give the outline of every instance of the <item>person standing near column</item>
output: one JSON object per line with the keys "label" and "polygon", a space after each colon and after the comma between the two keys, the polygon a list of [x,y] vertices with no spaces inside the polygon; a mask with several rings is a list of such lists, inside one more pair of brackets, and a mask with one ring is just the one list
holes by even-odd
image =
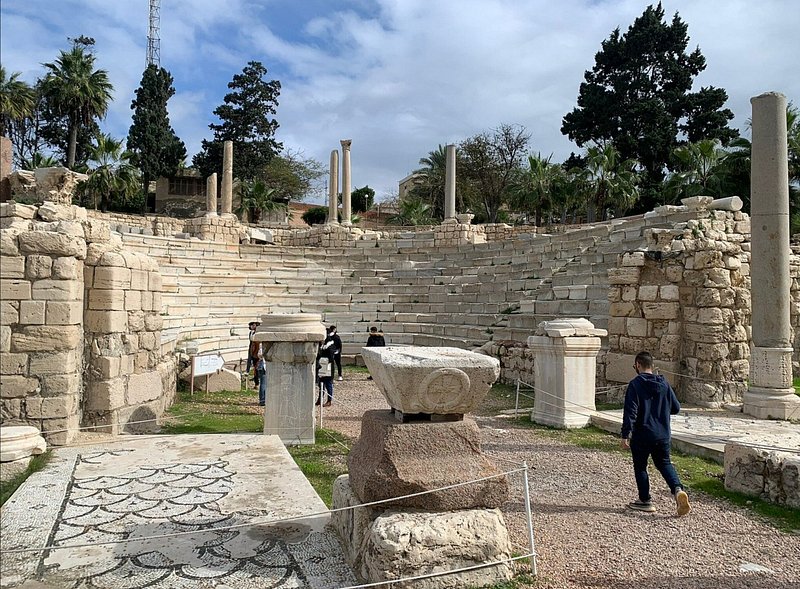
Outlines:
{"label": "person standing near column", "polygon": [[651,500],[649,479],[647,471],[648,458],[652,455],[654,464],[668,484],[676,502],[678,516],[683,516],[689,513],[691,508],[687,494],[684,490],[677,472],[671,462],[670,453],[671,436],[670,417],[680,412],[680,404],[673,390],[662,375],[653,375],[653,359],[650,353],[642,351],[635,357],[634,368],[638,376],[630,381],[626,392],[621,433],[622,439],[621,448],[631,450],[634,472],[639,498],[627,505],[631,509],[647,512],[657,511]]}
{"label": "person standing near column", "polygon": [[328,329],[328,336],[332,339],[334,347],[334,358],[338,374],[338,380],[343,381],[341,360],[342,344],[342,339],[337,335],[336,326],[330,326]]}

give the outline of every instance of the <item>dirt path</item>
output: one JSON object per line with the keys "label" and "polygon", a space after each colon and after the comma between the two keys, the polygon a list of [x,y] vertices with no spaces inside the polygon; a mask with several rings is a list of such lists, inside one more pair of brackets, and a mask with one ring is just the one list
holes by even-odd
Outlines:
{"label": "dirt path", "polygon": [[[527,461],[531,468],[531,487],[540,579],[534,586],[542,588],[593,588],[626,589],[633,587],[675,589],[721,589],[736,588],[767,589],[800,588],[800,535],[785,534],[743,509],[701,493],[692,493],[693,511],[688,517],[677,519],[669,491],[656,472],[653,478],[653,499],[659,511],[652,515],[628,511],[624,506],[636,493],[629,459],[625,455],[581,448],[545,437],[534,431],[494,417],[478,417],[484,450],[496,457],[498,467],[507,470],[513,468],[508,462]],[[355,441],[360,432],[360,417],[366,409],[387,408],[383,397],[366,375],[355,374],[336,384],[335,405],[325,414],[325,427],[335,429]],[[527,535],[520,477],[515,474],[511,481],[512,495],[503,510],[517,553],[527,552]],[[774,572],[741,572],[740,567],[751,562]]]}

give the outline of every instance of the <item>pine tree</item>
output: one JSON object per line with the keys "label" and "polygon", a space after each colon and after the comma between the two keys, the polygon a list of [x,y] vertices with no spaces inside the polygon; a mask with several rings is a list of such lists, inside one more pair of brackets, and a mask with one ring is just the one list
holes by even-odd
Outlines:
{"label": "pine tree", "polygon": [[268,70],[260,62],[250,61],[243,69],[242,73],[234,76],[228,87],[231,91],[224,98],[224,103],[215,109],[214,113],[220,120],[222,124],[210,124],[209,128],[214,132],[213,140],[202,140],[202,150],[193,159],[193,164],[205,175],[215,172],[222,172],[223,142],[230,139],[233,143],[233,176],[245,181],[263,177],[266,165],[282,149],[282,145],[275,140],[274,136],[279,124],[272,116],[276,113],[281,86],[278,80],[264,81]]}
{"label": "pine tree", "polygon": [[739,134],[727,126],[734,113],[723,107],[728,97],[724,89],[706,86],[695,92],[691,91],[694,78],[706,68],[706,61],[699,48],[687,54],[688,27],[676,12],[670,24],[664,18],[664,11],[660,3],[656,6],[649,6],[623,35],[618,28],[614,30],[595,57],[595,67],[585,73],[585,82],[581,84],[576,108],[564,117],[561,131],[579,145],[612,143],[623,159],[636,159],[645,169],[645,183],[653,187],[662,182],[672,151],[679,145],[704,139],[719,139],[724,145]]}
{"label": "pine tree", "polygon": [[150,63],[144,71],[140,85],[136,92],[136,97],[131,104],[131,108],[134,112],[127,140],[127,148],[132,154],[132,162],[140,171],[146,195],[150,181],[162,176],[174,175],[186,156],[186,150],[184,144],[176,135],[170,124],[167,108],[167,102],[175,93],[172,75],[166,70]]}

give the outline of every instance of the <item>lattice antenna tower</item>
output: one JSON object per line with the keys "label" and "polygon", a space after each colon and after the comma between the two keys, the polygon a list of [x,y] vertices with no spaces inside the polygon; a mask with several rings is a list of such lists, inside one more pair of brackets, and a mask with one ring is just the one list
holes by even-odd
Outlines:
{"label": "lattice antenna tower", "polygon": [[150,0],[149,5],[149,29],[147,51],[147,66],[153,64],[160,68],[160,0]]}

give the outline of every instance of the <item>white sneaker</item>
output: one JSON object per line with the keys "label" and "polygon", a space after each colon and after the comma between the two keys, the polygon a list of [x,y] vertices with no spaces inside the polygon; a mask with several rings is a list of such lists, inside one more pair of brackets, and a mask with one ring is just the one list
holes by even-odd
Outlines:
{"label": "white sneaker", "polygon": [[339,376],[338,379],[338,381],[343,381],[343,377],[341,376]]}
{"label": "white sneaker", "polygon": [[691,507],[689,501],[687,493],[683,489],[679,489],[675,494],[675,497],[677,509],[677,514],[679,517],[687,515],[691,511]]}

